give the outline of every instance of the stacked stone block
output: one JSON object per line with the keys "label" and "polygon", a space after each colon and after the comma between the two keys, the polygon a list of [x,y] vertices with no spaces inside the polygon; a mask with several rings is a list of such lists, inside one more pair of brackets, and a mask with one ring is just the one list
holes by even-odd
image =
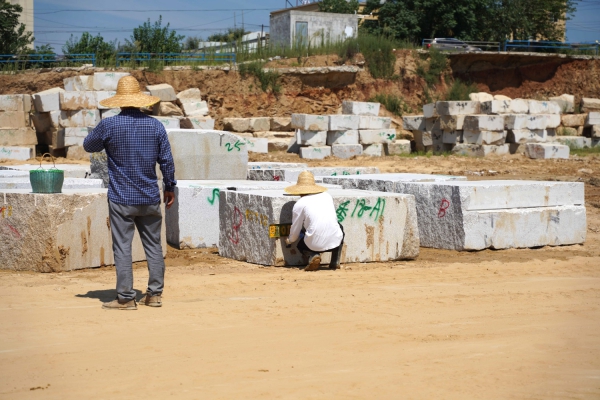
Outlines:
{"label": "stacked stone block", "polygon": [[321,181],[324,177],[339,176],[358,176],[366,174],[379,174],[379,169],[375,167],[318,167],[306,168],[306,166],[296,167],[285,165],[280,166],[275,166],[271,168],[252,168],[248,170],[247,177],[248,180],[266,181],[285,181],[295,183],[300,173],[307,170],[314,174],[316,181]]}
{"label": "stacked stone block", "polygon": [[244,137],[244,140],[248,143],[250,152],[262,152],[287,150],[290,139],[294,137],[294,133],[291,127],[291,117],[254,117],[252,118],[224,118],[223,122],[224,130],[234,132],[240,136]]}
{"label": "stacked stone block", "polygon": [[35,146],[38,142],[35,130],[31,126],[30,112],[32,107],[31,95],[16,94],[18,95],[0,95],[0,159],[9,159],[26,160],[35,157]]}

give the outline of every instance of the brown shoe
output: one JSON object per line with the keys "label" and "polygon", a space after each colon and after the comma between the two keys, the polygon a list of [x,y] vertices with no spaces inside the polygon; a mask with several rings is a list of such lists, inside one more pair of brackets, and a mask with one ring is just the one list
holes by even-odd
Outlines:
{"label": "brown shoe", "polygon": [[321,255],[319,253],[312,255],[309,259],[309,261],[307,267],[303,270],[306,271],[315,271],[319,269],[321,261]]}
{"label": "brown shoe", "polygon": [[114,300],[110,302],[103,303],[102,307],[103,309],[114,310],[137,310],[137,306],[135,300],[131,300],[127,302],[123,303],[122,303],[117,299]]}
{"label": "brown shoe", "polygon": [[162,297],[159,293],[159,295],[151,295],[147,293],[140,299],[139,303],[147,306],[154,307],[161,307],[162,305]]}

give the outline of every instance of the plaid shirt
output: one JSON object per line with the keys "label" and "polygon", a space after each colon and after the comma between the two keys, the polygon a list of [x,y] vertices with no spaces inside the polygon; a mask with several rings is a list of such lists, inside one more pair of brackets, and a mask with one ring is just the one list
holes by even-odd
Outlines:
{"label": "plaid shirt", "polygon": [[162,172],[165,191],[173,191],[176,184],[174,177],[175,168],[169,141],[163,125],[157,120],[136,109],[123,109],[119,115],[102,120],[90,134],[85,138],[84,149],[88,152],[99,152],[106,149],[108,161],[109,182],[108,197],[111,202],[126,205],[147,205],[160,203],[160,195],[157,183],[156,163],[158,163]]}

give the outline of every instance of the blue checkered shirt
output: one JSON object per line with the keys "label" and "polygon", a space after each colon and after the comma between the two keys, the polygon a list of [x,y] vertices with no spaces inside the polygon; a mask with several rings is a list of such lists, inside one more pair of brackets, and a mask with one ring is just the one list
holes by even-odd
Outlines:
{"label": "blue checkered shirt", "polygon": [[174,176],[175,169],[169,141],[163,125],[157,120],[136,109],[123,109],[119,115],[102,120],[84,141],[84,149],[88,152],[99,152],[106,149],[108,161],[109,182],[108,199],[114,203],[126,205],[144,205],[160,203],[160,195],[157,182],[156,165],[158,163],[162,172],[165,191],[173,191],[176,184]]}

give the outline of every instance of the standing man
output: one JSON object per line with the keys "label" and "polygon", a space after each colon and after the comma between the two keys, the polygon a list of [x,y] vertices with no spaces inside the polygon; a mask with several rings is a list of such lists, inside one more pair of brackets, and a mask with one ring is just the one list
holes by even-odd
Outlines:
{"label": "standing man", "polygon": [[165,129],[159,121],[142,113],[138,108],[151,106],[159,102],[159,98],[141,93],[138,81],[132,76],[125,76],[119,80],[116,95],[99,103],[107,108],[121,108],[121,114],[102,120],[97,126],[84,140],[84,149],[88,152],[98,152],[106,150],[108,160],[109,184],[108,192],[110,224],[113,242],[113,248],[117,277],[117,300],[103,304],[103,309],[118,310],[136,310],[136,293],[133,288],[132,256],[131,252],[134,229],[137,227],[146,255],[149,272],[148,290],[139,303],[154,307],[161,307],[165,268],[162,250],[161,237],[162,216],[160,206],[160,194],[157,182],[156,166],[158,162],[163,175],[165,204],[168,209],[175,200],[174,189],[176,182],[174,178],[175,168],[170,146]]}
{"label": "standing man", "polygon": [[298,177],[297,184],[284,189],[286,193],[302,196],[295,204],[293,210],[292,225],[289,236],[286,240],[287,246],[299,239],[297,247],[308,259],[308,264],[304,271],[315,271],[319,269],[322,252],[331,252],[330,269],[339,269],[341,249],[343,245],[344,233],[341,225],[338,221],[332,196],[326,193],[327,188],[315,184],[314,175],[308,171],[302,171]]}

